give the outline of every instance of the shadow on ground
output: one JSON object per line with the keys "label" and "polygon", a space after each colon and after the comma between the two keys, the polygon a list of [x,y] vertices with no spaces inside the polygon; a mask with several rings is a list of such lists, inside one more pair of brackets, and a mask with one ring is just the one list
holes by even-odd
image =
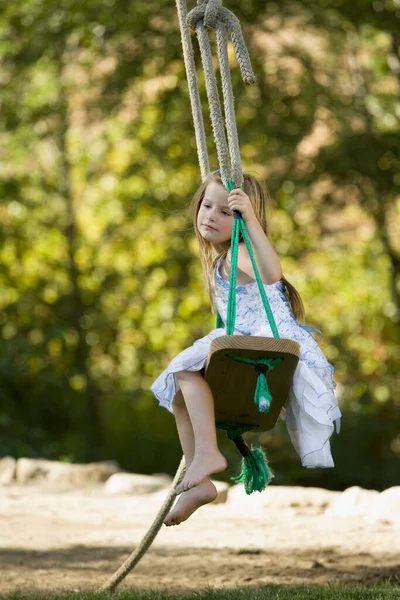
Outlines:
{"label": "shadow on ground", "polygon": [[[278,551],[274,553],[258,550],[234,549],[202,549],[186,547],[179,550],[165,547],[150,550],[118,589],[138,588],[145,589],[168,589],[172,592],[198,590],[209,586],[227,588],[268,584],[287,585],[330,585],[334,584],[371,586],[382,583],[400,584],[400,564],[393,555],[375,554],[365,552],[357,554],[342,554],[335,548],[316,551]],[[105,582],[131,553],[134,548],[118,547],[90,547],[80,545],[46,552],[20,549],[0,549],[0,577],[1,591],[5,593],[17,590],[42,591],[73,590],[95,590]]]}

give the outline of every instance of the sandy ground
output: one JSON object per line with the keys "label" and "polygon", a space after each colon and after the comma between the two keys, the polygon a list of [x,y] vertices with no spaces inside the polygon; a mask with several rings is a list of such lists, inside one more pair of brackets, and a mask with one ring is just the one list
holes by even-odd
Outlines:
{"label": "sandy ground", "polygon": [[[163,527],[149,551],[134,570],[121,585],[119,589],[140,588],[199,589],[206,586],[227,587],[279,584],[287,585],[353,583],[374,584],[378,582],[389,582],[400,585],[400,529],[384,523],[367,523],[362,518],[338,519],[315,513],[309,509],[257,510],[250,501],[248,507],[228,504],[210,505],[202,508],[186,522],[176,527]],[[54,489],[22,485],[0,486],[0,592],[19,590],[94,590],[101,586],[134,549],[148,529],[158,511],[166,492],[143,496],[108,496],[100,486],[84,489]]]}

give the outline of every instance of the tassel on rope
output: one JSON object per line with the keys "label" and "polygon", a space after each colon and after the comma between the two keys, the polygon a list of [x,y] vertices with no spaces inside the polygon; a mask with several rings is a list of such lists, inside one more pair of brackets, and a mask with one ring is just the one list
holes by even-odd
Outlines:
{"label": "tassel on rope", "polygon": [[230,478],[237,483],[243,483],[246,494],[249,495],[255,491],[263,491],[270,482],[274,475],[273,471],[269,466],[265,453],[262,448],[254,448],[252,445],[250,453],[247,456],[242,458],[242,469],[240,474],[236,477]]}
{"label": "tassel on rope", "polygon": [[250,359],[232,354],[227,354],[228,357],[236,361],[254,365],[257,376],[256,389],[255,388],[254,402],[256,406],[261,413],[268,413],[272,399],[269,389],[266,374],[282,361],[282,357],[265,357],[257,359]]}
{"label": "tassel on rope", "polygon": [[266,375],[268,371],[268,366],[263,364],[256,364],[255,369],[257,376],[257,381],[254,398],[254,402],[260,413],[268,413],[272,399],[272,397],[269,391]]}
{"label": "tassel on rope", "polygon": [[230,478],[237,483],[243,483],[247,495],[249,495],[255,491],[263,491],[275,475],[269,465],[265,453],[262,448],[249,448],[242,436],[245,432],[255,429],[253,425],[230,425],[221,423],[217,423],[218,428],[226,430],[229,439],[233,441],[242,455],[241,472],[238,476]]}

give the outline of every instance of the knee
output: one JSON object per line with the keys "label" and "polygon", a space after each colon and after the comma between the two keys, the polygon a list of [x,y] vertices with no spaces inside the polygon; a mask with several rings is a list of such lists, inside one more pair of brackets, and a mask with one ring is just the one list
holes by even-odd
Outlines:
{"label": "knee", "polygon": [[200,379],[198,378],[203,378],[202,372],[200,371],[182,371],[174,374],[179,381],[194,381]]}

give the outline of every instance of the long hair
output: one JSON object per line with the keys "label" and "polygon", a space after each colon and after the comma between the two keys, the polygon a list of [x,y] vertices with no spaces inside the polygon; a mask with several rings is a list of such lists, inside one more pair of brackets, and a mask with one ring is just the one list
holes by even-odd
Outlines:
{"label": "long hair", "polygon": [[[209,173],[209,175],[199,187],[193,196],[189,206],[189,215],[192,220],[194,229],[199,245],[200,258],[202,266],[206,289],[210,299],[212,312],[216,312],[214,277],[214,272],[217,261],[222,257],[226,257],[229,247],[219,253],[215,249],[213,245],[201,235],[197,225],[197,219],[199,210],[202,203],[207,185],[211,182],[215,182],[225,188],[219,172]],[[263,188],[256,178],[249,174],[243,173],[244,180],[242,189],[249,197],[255,214],[265,234],[268,235],[266,213],[268,192],[264,192]],[[304,323],[305,315],[304,305],[299,294],[293,285],[282,275],[285,286],[285,292],[291,309],[296,319]],[[239,241],[243,241],[242,235]]]}

